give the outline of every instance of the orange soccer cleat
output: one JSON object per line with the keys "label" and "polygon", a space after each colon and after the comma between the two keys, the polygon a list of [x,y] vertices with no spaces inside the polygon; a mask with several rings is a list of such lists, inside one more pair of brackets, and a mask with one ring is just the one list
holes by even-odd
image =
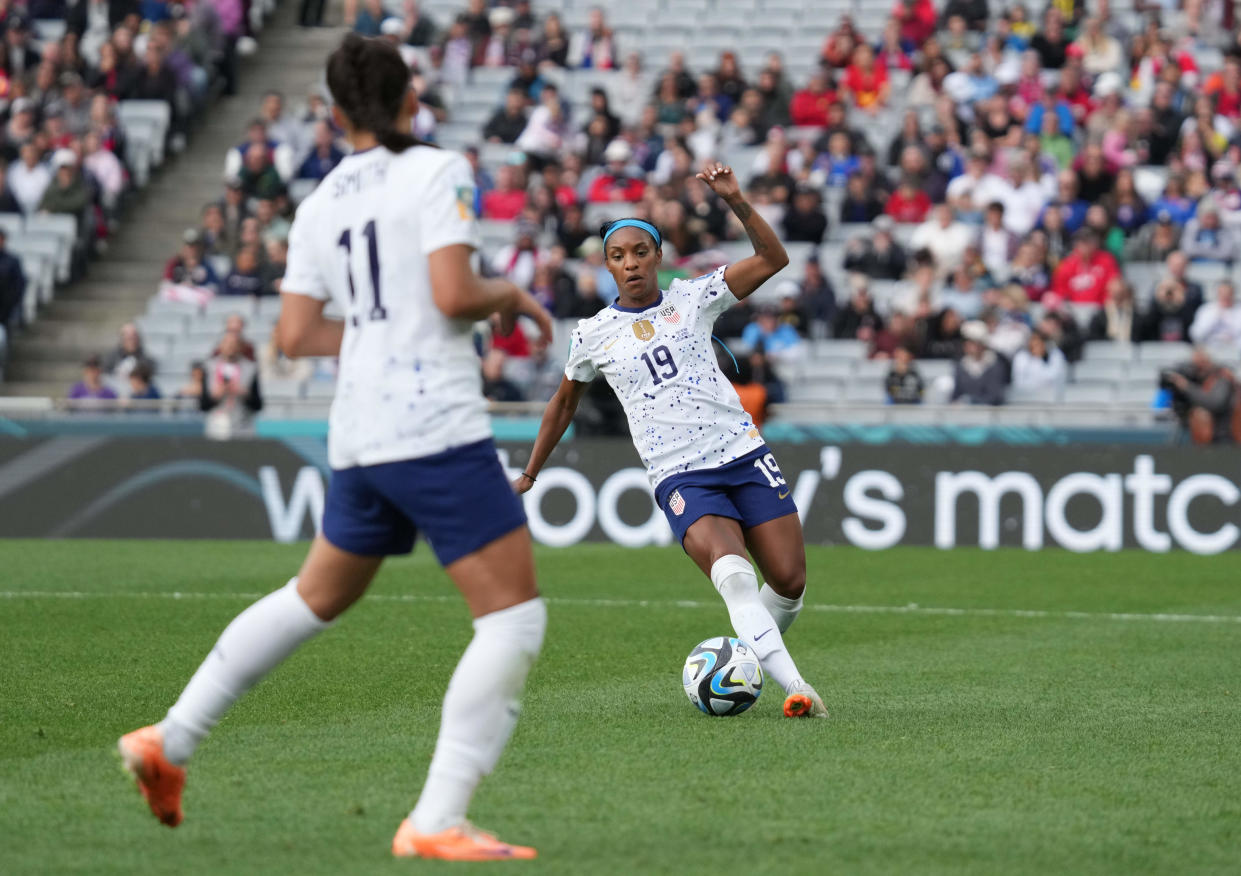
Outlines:
{"label": "orange soccer cleat", "polygon": [[507,844],[466,822],[460,825],[435,834],[421,834],[416,831],[411,820],[407,818],[400,825],[391,845],[395,857],[415,857],[461,861],[482,861],[520,859],[533,859],[538,855],[534,848]]}
{"label": "orange soccer cleat", "polygon": [[181,796],[186,776],[185,769],[169,762],[164,755],[162,733],[156,726],[147,726],[122,736],[118,742],[118,748],[124,767],[135,779],[138,788],[147,802],[153,814],[164,824],[175,828],[182,820]]}
{"label": "orange soccer cleat", "polygon": [[783,713],[786,717],[795,718],[807,717],[822,718],[828,718],[828,712],[817,692],[808,684],[800,682],[790,690],[784,702]]}

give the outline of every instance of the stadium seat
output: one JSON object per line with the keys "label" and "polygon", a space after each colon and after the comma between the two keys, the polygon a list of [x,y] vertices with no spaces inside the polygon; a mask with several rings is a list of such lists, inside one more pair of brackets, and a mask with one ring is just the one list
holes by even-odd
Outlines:
{"label": "stadium seat", "polygon": [[260,389],[264,397],[272,401],[289,401],[301,399],[304,395],[305,384],[300,380],[288,378],[274,378],[263,381],[260,385]]}
{"label": "stadium seat", "polygon": [[867,344],[862,341],[842,339],[825,339],[812,342],[811,350],[813,355],[822,358],[846,359],[856,361],[864,359],[867,351]]}
{"label": "stadium seat", "polygon": [[1157,387],[1152,384],[1127,384],[1118,390],[1116,399],[1120,404],[1128,406],[1139,405],[1150,406],[1157,394]]}
{"label": "stadium seat", "polygon": [[848,402],[866,404],[884,404],[887,400],[883,382],[877,379],[851,381],[844,386],[844,401]]}
{"label": "stadium seat", "polygon": [[854,376],[857,364],[853,359],[829,359],[807,358],[801,364],[800,370],[805,380],[812,381],[831,379],[848,380]]}
{"label": "stadium seat", "polygon": [[1088,341],[1084,346],[1083,361],[1093,361],[1103,359],[1108,359],[1116,361],[1129,362],[1135,358],[1135,345],[1110,341]]}
{"label": "stadium seat", "polygon": [[869,359],[858,362],[856,366],[856,376],[859,381],[882,381],[891,369],[891,361],[879,359]]}
{"label": "stadium seat", "polygon": [[1146,342],[1138,345],[1138,358],[1143,363],[1159,366],[1173,365],[1188,359],[1192,352],[1192,347],[1188,343],[1158,342]]}
{"label": "stadium seat", "polygon": [[311,380],[305,385],[304,392],[304,396],[309,400],[314,400],[329,401],[334,397],[335,391],[335,381],[317,380]]}
{"label": "stadium seat", "polygon": [[787,388],[789,403],[838,403],[842,398],[843,384],[836,381],[822,380],[798,384],[792,384]]}
{"label": "stadium seat", "polygon": [[1077,363],[1073,367],[1073,373],[1075,381],[1120,380],[1126,376],[1128,369],[1127,363],[1123,360],[1103,358],[1085,360]]}
{"label": "stadium seat", "polygon": [[1117,401],[1117,387],[1114,382],[1102,383],[1069,384],[1065,389],[1063,400],[1065,404],[1094,405],[1107,405]]}
{"label": "stadium seat", "polygon": [[25,226],[25,217],[20,213],[0,213],[0,228],[8,238],[21,234]]}

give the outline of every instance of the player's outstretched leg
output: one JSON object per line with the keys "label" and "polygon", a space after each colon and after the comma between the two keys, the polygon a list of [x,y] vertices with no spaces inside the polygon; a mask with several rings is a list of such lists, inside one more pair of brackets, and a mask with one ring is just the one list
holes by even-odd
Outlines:
{"label": "player's outstretched leg", "polygon": [[444,700],[440,733],[424,787],[411,816],[402,822],[393,841],[393,854],[400,857],[420,857],[470,861],[535,858],[534,848],[503,843],[465,820],[469,803],[481,779],[494,769],[516,724],[520,709],[519,699],[529,671],[540,650],[546,625],[546,608],[535,587],[529,531],[524,526],[447,567],[474,613],[474,636],[453,674]]}
{"label": "player's outstretched leg", "polygon": [[182,821],[181,793],[186,779],[184,766],[198,745],[238,698],[306,641],[331,625],[333,620],[363,593],[381,562],[378,558],[360,557],[341,551],[320,538],[315,542],[299,576],[247,608],[227,626],[162,723],[128,733],[117,742],[124,767],[131,773],[156,818],[172,828]]}
{"label": "player's outstretched leg", "polygon": [[[744,532],[747,548],[767,580],[759,592],[759,597],[783,634],[789,629],[802,609],[806,580],[805,549],[800,521],[796,514],[788,514],[748,528]],[[785,714],[791,717],[810,716],[827,717],[827,711],[816,691],[804,681],[795,689],[786,689]]]}

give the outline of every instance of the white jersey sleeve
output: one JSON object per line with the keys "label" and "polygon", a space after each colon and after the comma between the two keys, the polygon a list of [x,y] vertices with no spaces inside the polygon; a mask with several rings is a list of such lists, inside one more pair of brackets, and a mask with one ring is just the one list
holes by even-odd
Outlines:
{"label": "white jersey sleeve", "polygon": [[724,276],[726,266],[721,266],[711,273],[688,280],[673,280],[668,293],[687,298],[696,309],[700,317],[700,323],[713,324],[728,308],[740,302],[727,285]]}
{"label": "white jersey sleeve", "polygon": [[330,291],[322,270],[311,231],[312,221],[309,216],[309,210],[299,210],[290,228],[286,270],[281,285],[281,292],[295,293],[323,301],[330,300]]}
{"label": "white jersey sleeve", "polygon": [[428,184],[425,197],[421,204],[422,251],[425,256],[450,245],[463,244],[479,249],[480,242],[476,219],[473,210],[475,195],[475,184],[471,168],[463,156],[454,155]]}
{"label": "white jersey sleeve", "polygon": [[592,382],[599,374],[591,358],[587,344],[584,339],[582,324],[572,331],[570,350],[565,369],[565,376],[572,381],[587,383]]}

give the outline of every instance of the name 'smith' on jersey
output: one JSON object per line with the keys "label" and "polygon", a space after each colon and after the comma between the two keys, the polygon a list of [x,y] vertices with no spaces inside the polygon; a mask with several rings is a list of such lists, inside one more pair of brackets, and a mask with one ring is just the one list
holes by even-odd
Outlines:
{"label": "name 'smith' on jersey", "polygon": [[673,474],[722,466],[764,445],[762,438],[718,364],[710,335],[715,320],[738,300],[724,281],[724,266],[709,274],[690,280],[674,280],[656,303],[646,308],[625,308],[616,304],[577,324],[564,374],[572,381],[587,382],[604,375],[625,410],[634,444],[648,472],[652,487]]}
{"label": "name 'smith' on jersey", "polygon": [[427,256],[452,244],[480,245],[473,207],[474,179],[466,159],[450,151],[418,146],[397,154],[379,146],[346,157],[299,207],[290,234],[289,260],[282,290],[333,302],[346,318],[337,385],[329,422],[329,462],[336,469],[424,457],[492,436],[470,320],[447,318],[433,302]]}

